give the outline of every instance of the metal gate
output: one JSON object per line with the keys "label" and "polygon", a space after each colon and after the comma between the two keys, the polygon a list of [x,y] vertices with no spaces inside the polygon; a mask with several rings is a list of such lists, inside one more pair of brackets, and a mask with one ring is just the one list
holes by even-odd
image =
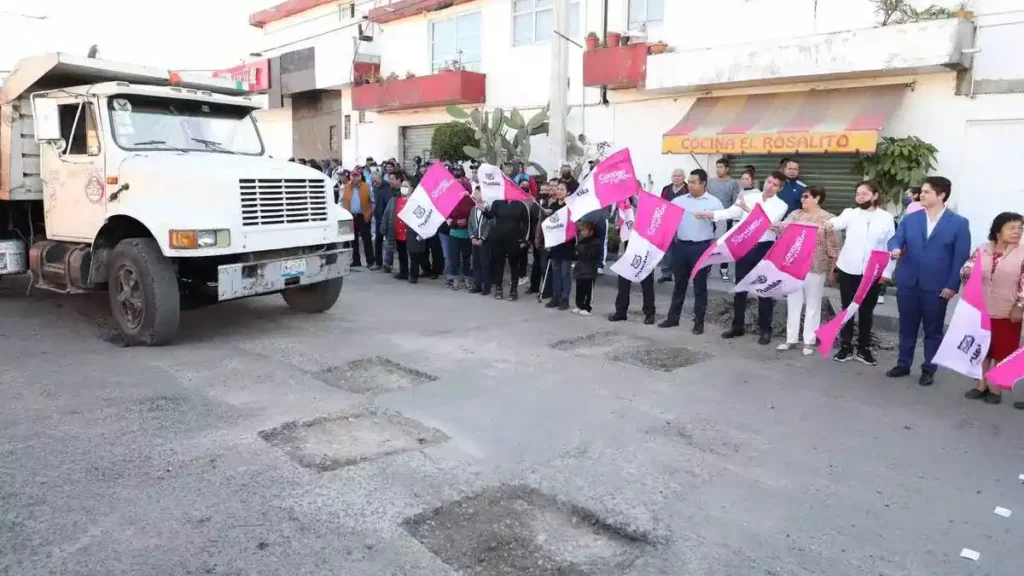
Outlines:
{"label": "metal gate", "polygon": [[408,173],[414,172],[415,168],[413,158],[417,156],[421,156],[424,162],[428,161],[431,155],[431,147],[433,135],[436,129],[440,125],[425,125],[423,126],[411,126],[402,128],[402,163]]}
{"label": "metal gate", "polygon": [[[828,154],[824,155],[789,156],[800,163],[800,180],[806,184],[823,187],[826,191],[826,200],[824,208],[837,215],[842,209],[855,206],[854,198],[857,185],[863,179],[862,175],[855,172],[854,167],[859,156],[855,154]],[[779,168],[779,162],[787,155],[741,155],[732,158],[732,177],[739,178],[745,165],[751,165],[755,167],[760,186],[766,175]]]}

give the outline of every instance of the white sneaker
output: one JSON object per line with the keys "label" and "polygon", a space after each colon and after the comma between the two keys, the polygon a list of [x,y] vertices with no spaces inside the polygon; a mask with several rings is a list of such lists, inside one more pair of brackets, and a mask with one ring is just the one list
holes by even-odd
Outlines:
{"label": "white sneaker", "polygon": [[795,344],[786,343],[782,343],[777,346],[776,350],[779,351],[787,351],[795,347]]}
{"label": "white sneaker", "polygon": [[581,310],[579,308],[575,308],[575,307],[570,311],[574,314],[580,314]]}
{"label": "white sneaker", "polygon": [[805,346],[802,352],[804,356],[809,356],[813,354],[814,353],[814,349],[813,348],[809,346]]}
{"label": "white sneaker", "polygon": [[580,316],[590,316],[593,314],[590,312],[585,310],[581,310],[578,312]]}
{"label": "white sneaker", "polygon": [[883,295],[879,295],[877,302],[879,304],[884,304],[885,302],[885,298]]}

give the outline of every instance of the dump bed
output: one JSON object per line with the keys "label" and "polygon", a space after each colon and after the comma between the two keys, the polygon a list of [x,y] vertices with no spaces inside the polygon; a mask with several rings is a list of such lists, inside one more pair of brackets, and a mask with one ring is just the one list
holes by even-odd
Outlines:
{"label": "dump bed", "polygon": [[42,200],[43,189],[40,168],[39,145],[35,142],[30,97],[35,92],[114,81],[145,85],[166,86],[174,85],[185,88],[235,96],[247,95],[247,87],[243,84],[227,79],[186,72],[177,73],[164,69],[102,60],[63,53],[49,53],[19,61],[0,89],[0,200]]}

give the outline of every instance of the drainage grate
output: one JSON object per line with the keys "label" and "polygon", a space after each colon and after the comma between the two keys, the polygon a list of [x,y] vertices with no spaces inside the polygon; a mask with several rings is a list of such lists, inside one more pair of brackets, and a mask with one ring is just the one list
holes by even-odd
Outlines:
{"label": "drainage grate", "polygon": [[709,358],[709,354],[683,347],[669,347],[667,348],[645,348],[620,351],[610,355],[613,360],[656,371],[669,372],[696,364]]}
{"label": "drainage grate", "polygon": [[283,451],[300,466],[326,472],[389,455],[414,450],[447,441],[448,437],[442,432],[409,418],[374,407],[367,407],[349,414],[322,417],[307,421],[292,421],[275,428],[257,433],[261,439]]}
{"label": "drainage grate", "polygon": [[315,372],[314,377],[329,385],[352,393],[361,394],[377,393],[405,389],[438,380],[435,376],[410,368],[384,357],[380,356],[356,360],[343,365]]}
{"label": "drainage grate", "polygon": [[491,576],[527,576],[609,574],[623,573],[650,544],[646,536],[608,525],[588,510],[558,501],[552,497],[526,486],[500,486],[420,514],[405,521],[403,525],[410,534],[448,565],[461,573]]}

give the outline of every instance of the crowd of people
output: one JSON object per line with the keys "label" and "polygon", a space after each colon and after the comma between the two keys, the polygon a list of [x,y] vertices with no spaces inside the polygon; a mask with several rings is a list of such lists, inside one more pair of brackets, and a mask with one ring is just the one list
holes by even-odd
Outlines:
{"label": "crowd of people", "polygon": [[[902,214],[896,218],[885,209],[886,201],[878,184],[868,180],[857,185],[854,206],[835,214],[826,210],[827,190],[801,182],[799,161],[786,159],[760,182],[754,166],[746,166],[739,180],[732,177],[730,160],[724,157],[716,162],[714,177],[701,170],[675,170],[660,196],[686,210],[661,267],[659,282],[674,282],[670,307],[660,328],[678,327],[692,276],[694,334],[704,334],[711,266],[694,271],[699,259],[717,238],[748,217],[758,204],[773,223],[754,248],[735,263],[735,281],[744,278],[762,259],[790,223],[812,224],[818,227],[814,263],[800,290],[787,296],[786,338],[776,349],[814,354],[825,284],[838,285],[843,309],[853,302],[872,251],[881,250],[891,253],[890,265],[860,303],[856,319],[843,326],[834,360],[877,365],[872,345],[873,314],[887,286],[895,285],[899,319],[899,355],[887,376],[897,378],[911,374],[919,333],[924,328],[924,355],[918,381],[921,386],[932,385],[937,367],[932,361],[943,338],[947,306],[975,265],[982,266],[986,300],[992,319],[992,343],[985,367],[1004,359],[1019,348],[1024,297],[1024,250],[1019,250],[1024,216],[1011,212],[1000,213],[992,223],[988,241],[972,250],[968,220],[945,208],[953,189],[950,180],[936,175],[904,193]],[[410,175],[393,158],[379,168],[371,160],[353,170],[332,169],[338,184],[337,200],[355,216],[356,238],[352,266],[362,266],[361,245],[367,266],[411,283],[443,277],[448,288],[516,301],[521,285],[552,308],[591,316],[594,283],[606,265],[608,228],[620,223],[615,205],[586,215],[578,222],[578,235],[561,244],[545,247],[541,222],[563,206],[580,185],[567,165],[561,168],[557,177],[540,183],[516,161],[503,166],[504,173],[533,200],[482,202],[474,165],[468,176],[460,164],[449,169],[470,194],[459,203],[436,235],[422,239],[397,217],[426,167],[419,161]],[[744,337],[748,293],[738,291],[733,298],[733,322],[721,337],[729,339]],[[759,344],[771,344],[774,299],[758,297],[757,322]],[[633,284],[619,276],[614,309],[607,318],[614,322],[626,320]],[[641,281],[643,323],[656,324],[654,274]],[[1001,392],[981,380],[965,396],[998,405]],[[717,268],[722,280],[730,280],[728,264]],[[1013,405],[1024,410],[1024,401]]]}

